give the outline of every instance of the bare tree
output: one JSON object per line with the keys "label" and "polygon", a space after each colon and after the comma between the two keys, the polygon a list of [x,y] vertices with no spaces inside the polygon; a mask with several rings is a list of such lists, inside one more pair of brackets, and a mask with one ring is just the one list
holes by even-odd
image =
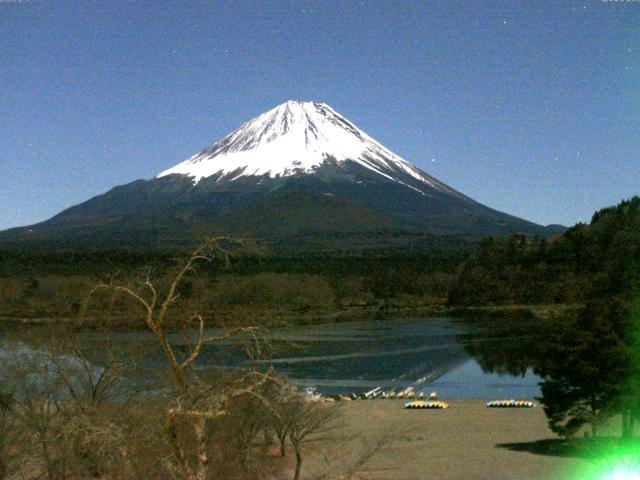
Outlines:
{"label": "bare tree", "polygon": [[19,455],[23,458],[31,458],[42,467],[47,477],[52,480],[66,478],[68,463],[62,430],[64,424],[63,411],[60,402],[63,396],[62,382],[51,367],[46,349],[28,349],[22,345],[5,353],[0,374],[2,381],[13,388],[13,403],[9,412],[15,425],[24,432],[23,443],[14,442],[14,446],[20,449]]}
{"label": "bare tree", "polygon": [[334,421],[336,418],[336,406],[306,400],[299,396],[297,399],[290,399],[289,404],[289,415],[290,420],[288,428],[289,437],[295,451],[296,461],[294,480],[299,480],[300,478],[303,460],[303,451],[306,444],[322,440],[321,435],[331,431],[335,428]]}
{"label": "bare tree", "polygon": [[347,435],[334,435],[323,443],[320,455],[320,468],[309,477],[315,480],[351,480],[361,478],[364,472],[379,471],[379,469],[373,470],[367,467],[380,450],[385,447],[403,432],[389,430],[370,435],[355,434]]}
{"label": "bare tree", "polygon": [[284,383],[275,385],[269,396],[272,408],[269,412],[268,422],[269,426],[274,433],[279,443],[279,450],[281,458],[286,456],[286,449],[287,439],[292,428],[295,424],[296,420],[295,418],[299,411],[300,394],[293,385]]}
{"label": "bare tree", "polygon": [[[228,266],[232,248],[241,244],[237,241],[227,237],[214,237],[194,250],[169,284],[166,293],[161,294],[148,275],[139,289],[130,286],[113,283],[98,284],[90,294],[88,300],[97,292],[101,290],[118,292],[131,298],[143,309],[145,326],[152,332],[161,348],[168,364],[171,381],[175,394],[171,406],[167,409],[165,417],[165,431],[180,476],[186,480],[206,480],[211,466],[207,443],[207,425],[228,414],[230,401],[241,396],[251,396],[267,404],[267,400],[260,394],[260,389],[270,378],[270,372],[263,373],[252,368],[230,382],[215,386],[200,381],[193,368],[194,364],[206,345],[235,339],[248,340],[260,348],[261,329],[257,327],[240,327],[224,330],[220,334],[210,335],[205,334],[204,317],[199,313],[193,313],[177,320],[184,325],[197,324],[197,334],[191,351],[182,356],[169,341],[167,320],[169,311],[179,298],[178,292],[181,284],[198,263],[220,260]],[[194,439],[193,443],[181,441],[178,424],[180,419],[188,424]],[[192,455],[185,453],[185,445],[192,445]],[[83,313],[88,305],[87,300]]]}
{"label": "bare tree", "polygon": [[64,388],[65,400],[61,407],[65,422],[61,431],[74,465],[85,473],[96,478],[107,472],[121,474],[130,470],[130,456],[122,423],[119,419],[127,418],[129,409],[139,392],[131,383],[125,380],[124,375],[128,368],[123,362],[112,359],[104,366],[99,367],[92,364],[78,348],[71,348],[68,355],[52,351],[49,360]]}
{"label": "bare tree", "polygon": [[[51,480],[73,477],[98,477],[104,473],[123,472],[129,461],[122,425],[129,402],[119,366],[113,363],[104,367],[95,367],[78,351],[62,351],[58,340],[51,340],[46,343],[33,347],[22,344],[4,350],[0,371],[0,381],[12,388],[12,396],[0,398],[0,456],[3,449],[20,458],[22,464],[14,467],[30,479],[44,475]],[[8,435],[3,435],[3,426],[8,428]]]}

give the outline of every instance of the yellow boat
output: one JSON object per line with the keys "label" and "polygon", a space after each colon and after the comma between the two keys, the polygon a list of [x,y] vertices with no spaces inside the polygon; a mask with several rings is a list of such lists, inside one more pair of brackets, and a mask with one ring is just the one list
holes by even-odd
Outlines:
{"label": "yellow boat", "polygon": [[524,400],[517,400],[512,399],[508,400],[496,400],[487,402],[486,406],[490,408],[535,408],[536,406],[535,402]]}
{"label": "yellow boat", "polygon": [[445,409],[449,408],[449,404],[445,402],[439,401],[428,401],[419,400],[415,401],[407,402],[404,406],[405,409]]}

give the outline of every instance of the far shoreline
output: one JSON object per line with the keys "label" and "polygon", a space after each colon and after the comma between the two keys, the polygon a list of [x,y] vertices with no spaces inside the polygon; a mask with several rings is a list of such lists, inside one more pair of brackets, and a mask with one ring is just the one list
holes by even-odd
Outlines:
{"label": "far shoreline", "polygon": [[[574,304],[538,304],[532,305],[522,304],[500,305],[457,306],[439,304],[419,306],[399,307],[385,305],[367,306],[356,306],[330,312],[321,312],[304,314],[276,313],[264,312],[256,323],[270,327],[308,325],[321,325],[357,321],[396,320],[411,318],[434,318],[446,316],[458,319],[471,320],[503,319],[527,317],[532,320],[549,320],[560,317],[565,313],[579,309],[582,305]],[[0,315],[0,324],[19,324],[27,326],[67,326],[77,330],[104,330],[108,321],[110,328],[116,331],[138,331],[147,329],[141,321],[140,328],[132,328],[129,318],[113,317],[107,320],[91,317],[80,319],[76,317],[17,317]],[[219,328],[219,324],[207,325],[207,328]],[[225,319],[223,313],[219,316],[221,325]]]}

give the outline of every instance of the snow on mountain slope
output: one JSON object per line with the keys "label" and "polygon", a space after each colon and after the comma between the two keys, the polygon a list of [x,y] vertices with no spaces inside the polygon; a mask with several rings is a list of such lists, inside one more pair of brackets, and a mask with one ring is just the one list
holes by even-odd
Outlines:
{"label": "snow on mountain slope", "polygon": [[[225,180],[232,181],[242,177],[253,176],[283,177],[301,173],[312,173],[328,160],[334,160],[339,163],[349,161],[354,162],[379,175],[424,194],[419,184],[447,193],[460,194],[426,174],[381,145],[324,103],[288,101],[258,116],[213,145],[174,167],[160,173],[157,178],[173,174],[182,174],[193,178],[194,183],[211,176],[218,175],[218,181]],[[406,174],[419,182],[416,186],[409,185],[400,178]]]}

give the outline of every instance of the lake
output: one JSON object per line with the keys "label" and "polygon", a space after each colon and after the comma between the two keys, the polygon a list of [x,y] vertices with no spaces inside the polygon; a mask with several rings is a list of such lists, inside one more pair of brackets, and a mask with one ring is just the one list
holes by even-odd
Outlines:
{"label": "lake", "polygon": [[[502,324],[499,329],[486,322],[465,322],[448,318],[427,318],[360,321],[274,329],[271,334],[273,342],[278,348],[269,360],[255,360],[262,366],[273,365],[277,371],[299,385],[326,394],[362,392],[379,386],[397,391],[412,386],[426,393],[436,391],[442,398],[534,398],[540,394],[537,377],[527,363],[526,353],[538,339],[519,327],[516,334]],[[124,355],[128,352],[143,353],[144,378],[152,378],[152,373],[163,368],[163,356],[147,332],[115,333],[80,332],[76,340],[94,364],[100,366],[108,349],[116,349]],[[197,369],[230,368],[250,361],[243,354],[226,344],[206,348],[199,359]],[[49,334],[48,327],[4,324],[0,331],[5,347],[9,344],[28,346],[32,337]],[[186,350],[193,338],[175,334],[171,338],[172,343]]]}

